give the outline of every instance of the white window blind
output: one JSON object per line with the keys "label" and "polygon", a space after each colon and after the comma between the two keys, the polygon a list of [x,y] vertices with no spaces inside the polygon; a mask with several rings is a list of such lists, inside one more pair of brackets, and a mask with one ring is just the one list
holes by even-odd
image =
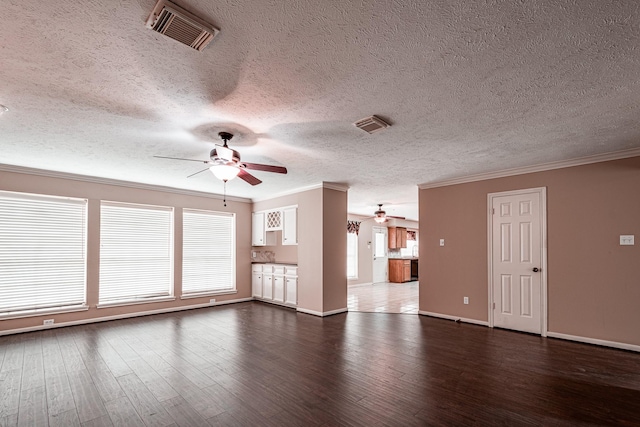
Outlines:
{"label": "white window blind", "polygon": [[86,200],[29,194],[6,192],[0,192],[0,313],[7,314],[11,312],[80,305],[85,304],[86,274]]}
{"label": "white window blind", "polygon": [[235,215],[217,212],[189,210],[184,209],[183,216],[183,294],[235,290]]}
{"label": "white window blind", "polygon": [[173,252],[173,209],[169,207],[138,205],[102,201],[101,205],[100,234],[100,267],[99,300],[101,304],[130,300],[137,300],[172,295],[173,276],[172,272]]}
{"label": "white window blind", "polygon": [[358,235],[355,233],[347,233],[347,278],[353,279],[357,278],[358,274]]}

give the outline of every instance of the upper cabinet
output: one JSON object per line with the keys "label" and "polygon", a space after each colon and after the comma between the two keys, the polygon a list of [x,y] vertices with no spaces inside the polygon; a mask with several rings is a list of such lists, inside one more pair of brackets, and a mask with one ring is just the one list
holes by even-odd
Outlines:
{"label": "upper cabinet", "polygon": [[275,231],[282,231],[282,245],[298,245],[297,234],[297,206],[287,207],[252,213],[252,246],[274,246],[277,244]]}
{"label": "upper cabinet", "polygon": [[282,210],[283,216],[282,241],[282,245],[298,245],[297,234],[297,207],[289,207]]}
{"label": "upper cabinet", "polygon": [[407,247],[407,231],[406,227],[388,227],[388,243],[389,249],[398,249]]}
{"label": "upper cabinet", "polygon": [[256,212],[252,214],[252,246],[266,246],[265,220],[265,212]]}

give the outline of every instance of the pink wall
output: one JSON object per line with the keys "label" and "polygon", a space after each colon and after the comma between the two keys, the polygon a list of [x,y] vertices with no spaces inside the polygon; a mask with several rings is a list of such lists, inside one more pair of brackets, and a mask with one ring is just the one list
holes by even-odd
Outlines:
{"label": "pink wall", "polygon": [[[61,196],[84,198],[88,199],[87,272],[87,302],[90,310],[78,312],[46,315],[46,319],[54,319],[55,323],[86,321],[92,319],[158,310],[174,309],[194,305],[208,303],[210,298],[214,298],[219,302],[251,297],[250,245],[251,241],[251,202],[228,201],[225,208],[221,199],[209,197],[202,197],[157,190],[151,190],[34,175],[0,171],[0,190]],[[175,251],[174,286],[177,297],[175,301],[140,304],[97,309],[98,295],[100,232],[99,218],[100,200],[169,206],[175,207],[175,230],[174,241]],[[179,297],[182,286],[181,266],[182,250],[182,208],[189,208],[236,213],[236,278],[237,294],[209,296],[182,300]],[[25,318],[0,320],[0,331],[4,331],[41,326],[43,315]]]}
{"label": "pink wall", "polygon": [[[635,345],[640,345],[640,311],[637,306],[640,299],[640,241],[634,246],[619,246],[620,234],[633,234],[640,238],[640,157],[626,159],[430,189],[419,190],[420,218],[420,310],[484,321],[488,320],[487,193],[547,186],[548,257],[548,331],[557,333]],[[462,305],[463,296],[470,296],[470,305]],[[439,238],[445,238],[445,247],[439,246]]]}

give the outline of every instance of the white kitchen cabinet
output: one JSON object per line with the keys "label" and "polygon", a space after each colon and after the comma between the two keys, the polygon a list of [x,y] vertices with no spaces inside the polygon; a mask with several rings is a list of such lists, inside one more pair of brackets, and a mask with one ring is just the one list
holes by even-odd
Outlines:
{"label": "white kitchen cabinet", "polygon": [[265,212],[253,212],[252,215],[252,246],[275,246],[276,241],[275,238],[275,233],[266,231],[265,218]]}
{"label": "white kitchen cabinet", "polygon": [[265,216],[265,212],[256,212],[252,214],[252,246],[266,246]]}
{"label": "white kitchen cabinet", "polygon": [[260,264],[253,264],[252,267],[252,296],[255,298],[262,298],[263,290],[263,286],[262,265]]}
{"label": "white kitchen cabinet", "polygon": [[267,302],[295,307],[297,304],[297,265],[270,264],[252,264],[252,294],[255,299]]}
{"label": "white kitchen cabinet", "polygon": [[284,303],[288,305],[297,305],[297,276],[285,276],[285,299]]}
{"label": "white kitchen cabinet", "polygon": [[262,299],[267,300],[273,300],[273,274],[268,272],[264,272],[266,273],[263,273],[263,292]]}
{"label": "white kitchen cabinet", "polygon": [[289,207],[282,210],[282,223],[283,227],[282,236],[282,245],[298,245],[297,234],[297,207]]}
{"label": "white kitchen cabinet", "polygon": [[275,275],[274,273],[273,280],[273,301],[281,303],[285,303],[285,277],[282,275]]}

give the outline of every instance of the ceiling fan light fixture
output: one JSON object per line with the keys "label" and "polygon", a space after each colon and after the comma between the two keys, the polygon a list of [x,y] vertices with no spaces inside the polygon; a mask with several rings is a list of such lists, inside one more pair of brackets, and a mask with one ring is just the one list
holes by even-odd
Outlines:
{"label": "ceiling fan light fixture", "polygon": [[214,165],[209,168],[212,173],[219,179],[226,182],[234,178],[239,174],[240,170],[236,167],[231,165],[225,164],[221,164],[217,165]]}
{"label": "ceiling fan light fixture", "polygon": [[386,217],[386,213],[382,208],[382,204],[378,204],[379,208],[374,214],[374,221],[377,223],[381,224],[385,222],[386,222],[387,218]]}

